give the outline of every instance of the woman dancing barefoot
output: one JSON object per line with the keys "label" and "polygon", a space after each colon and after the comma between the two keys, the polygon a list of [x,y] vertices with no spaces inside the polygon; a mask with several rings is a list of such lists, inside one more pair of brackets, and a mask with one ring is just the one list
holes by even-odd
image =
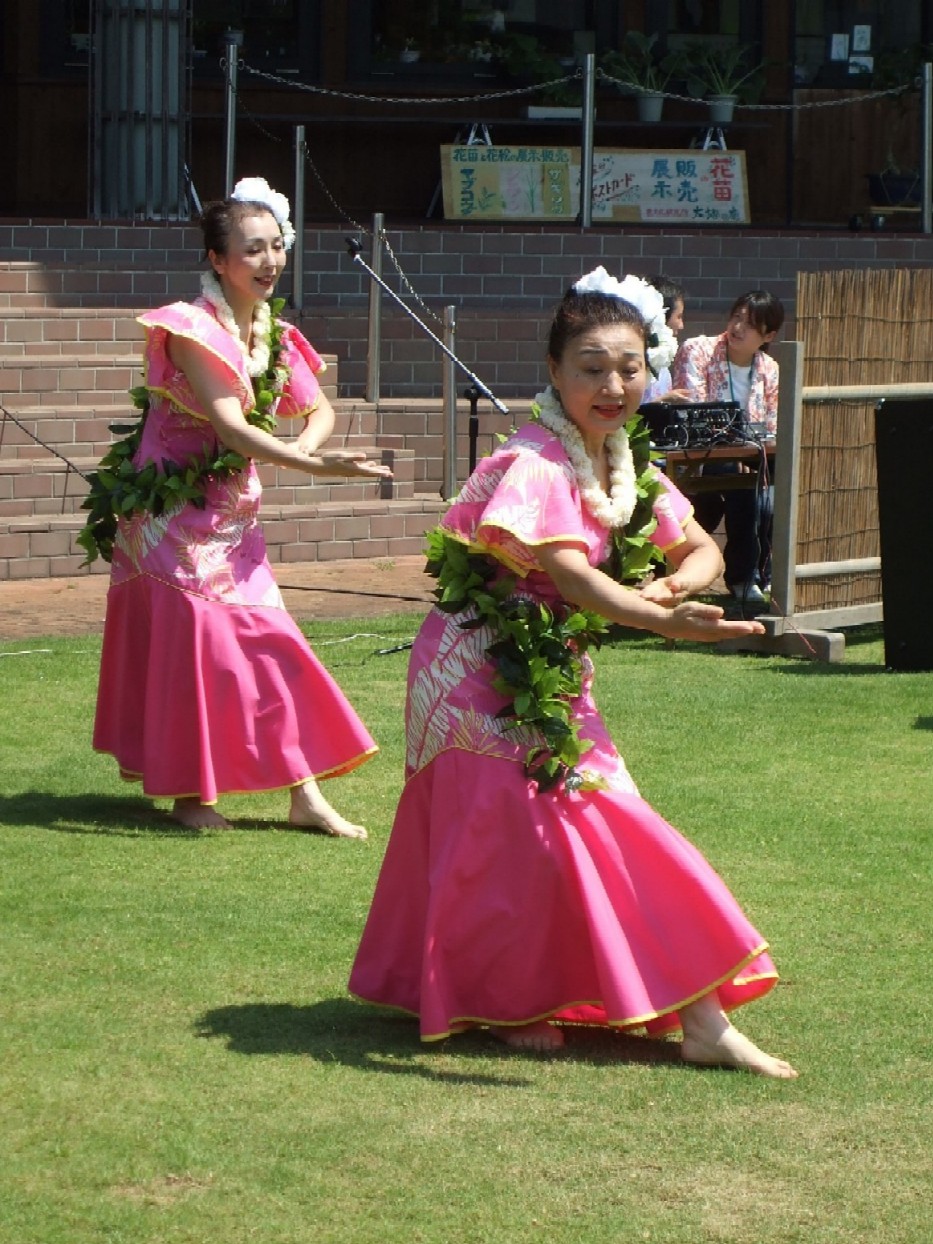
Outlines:
{"label": "woman dancing barefoot", "polygon": [[[321,792],[317,780],[348,772],[374,754],[377,746],[284,607],[270,568],[258,519],[261,489],[255,462],[264,461],[326,477],[384,478],[389,469],[355,452],[318,453],[334,427],[334,412],[316,381],[323,360],[293,326],[277,319],[269,303],[294,236],[287,200],[260,178],[239,182],[231,198],[208,207],[201,221],[210,269],[202,277],[202,295],[193,303],[175,303],[139,317],[146,333],[144,389],[138,396],[145,412],[137,430],[109,455],[93,486],[88,523],[80,540],[92,560],[98,552],[112,561],[94,737],[95,748],[115,755],[124,777],[141,780],[148,795],[173,798],[172,818],[190,829],[223,828],[229,823],[214,805],[222,792],[290,791],[289,824],[335,836],[364,839],[367,831],[338,814]],[[290,445],[272,435],[276,416],[298,419],[299,435]]]}
{"label": "woman dancing barefoot", "polygon": [[[655,370],[669,361],[671,338],[658,292],[631,276],[620,284],[599,268],[567,291],[551,327],[548,357],[551,387],[538,398],[538,417],[482,461],[430,539],[430,566],[439,577],[439,604],[425,620],[412,651],[406,708],[407,780],[349,983],[357,997],[417,1014],[423,1040],[436,1040],[471,1027],[485,1027],[511,1048],[553,1053],[564,1045],[563,1024],[588,1024],[656,1034],[683,1032],[682,1058],[695,1066],[732,1066],[769,1077],[793,1078],[797,1072],[733,1029],[726,1013],[766,994],[778,980],[765,943],[704,857],[641,798],[591,698],[592,666],[585,650],[604,620],[682,640],[711,641],[762,632],[759,622],[725,620],[721,609],[687,599],[714,581],[723,569],[717,546],[695,521],[687,500],[650,466],[647,438],[634,419],[645,389],[647,354]],[[670,572],[650,581],[645,576],[649,541]]]}

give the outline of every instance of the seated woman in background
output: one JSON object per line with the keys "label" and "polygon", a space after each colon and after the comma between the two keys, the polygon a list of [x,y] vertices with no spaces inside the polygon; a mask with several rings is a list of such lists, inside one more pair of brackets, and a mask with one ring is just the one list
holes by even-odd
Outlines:
{"label": "seated woman in background", "polygon": [[[733,304],[725,331],[718,336],[699,336],[683,341],[672,366],[673,388],[684,390],[692,402],[737,402],[750,422],[763,437],[774,438],[777,430],[779,368],[766,351],[785,321],[782,302],[766,291],[758,290],[741,295]],[[693,500],[698,521],[709,533],[715,530],[721,520],[725,518],[725,582],[734,597],[745,604],[765,604],[764,590],[770,588],[770,560],[773,501],[770,487],[698,494]],[[741,463],[711,463],[704,466],[704,475],[733,473],[753,469]]]}

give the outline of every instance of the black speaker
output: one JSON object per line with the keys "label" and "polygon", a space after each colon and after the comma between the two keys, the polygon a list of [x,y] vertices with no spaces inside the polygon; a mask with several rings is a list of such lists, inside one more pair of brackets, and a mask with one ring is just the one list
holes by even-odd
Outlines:
{"label": "black speaker", "polygon": [[905,671],[933,670],[933,579],[930,575],[928,558],[933,542],[933,398],[883,400],[876,406],[875,423],[884,631],[885,661],[888,668]]}

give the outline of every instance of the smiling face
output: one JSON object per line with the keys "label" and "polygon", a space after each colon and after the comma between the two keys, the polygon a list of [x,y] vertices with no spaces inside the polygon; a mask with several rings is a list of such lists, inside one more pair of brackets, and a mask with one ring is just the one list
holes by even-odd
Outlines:
{"label": "smiling face", "polygon": [[590,327],[567,341],[559,359],[549,357],[548,366],[552,385],[559,394],[564,411],[579,429],[587,451],[594,455],[601,450],[605,437],[619,428],[636,412],[642,400],[647,380],[644,339],[632,324],[616,323]]}
{"label": "smiling face", "polygon": [[763,333],[750,322],[747,308],[743,307],[734,312],[727,325],[727,353],[730,361],[737,365],[746,366],[750,364],[756,352],[764,345],[772,341],[777,334],[773,331]]}
{"label": "smiling face", "polygon": [[286,263],[286,253],[280,227],[271,212],[257,211],[242,215],[231,223],[225,252],[210,250],[208,254],[227,300],[235,316],[250,311],[257,301],[271,296]]}

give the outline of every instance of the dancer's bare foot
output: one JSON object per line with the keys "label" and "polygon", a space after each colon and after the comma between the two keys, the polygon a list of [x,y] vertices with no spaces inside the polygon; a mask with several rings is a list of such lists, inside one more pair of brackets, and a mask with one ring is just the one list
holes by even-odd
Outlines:
{"label": "dancer's bare foot", "polygon": [[187,828],[230,828],[230,823],[211,805],[202,804],[197,798],[189,797],[175,799],[170,817]]}
{"label": "dancer's bare foot", "polygon": [[786,1061],[767,1054],[730,1024],[725,1032],[712,1043],[703,1043],[694,1038],[684,1037],[681,1048],[682,1060],[693,1065],[735,1068],[768,1077],[786,1079],[796,1079],[799,1073]]}
{"label": "dancer's bare foot", "polygon": [[289,816],[289,823],[297,827],[320,831],[331,836],[365,840],[368,836],[365,827],[350,822],[334,809],[324,797],[314,779],[310,779],[304,783],[291,789],[291,806]]}
{"label": "dancer's bare foot", "polygon": [[564,1047],[565,1041],[563,1032],[544,1019],[526,1025],[508,1026],[490,1026],[489,1031],[499,1040],[511,1048],[539,1052],[556,1052]]}
{"label": "dancer's bare foot", "polygon": [[701,999],[696,1003],[681,1009],[681,1015],[684,1031],[681,1052],[682,1060],[693,1065],[732,1068],[772,1078],[797,1079],[798,1073],[788,1062],[765,1053],[733,1026],[714,1000]]}

